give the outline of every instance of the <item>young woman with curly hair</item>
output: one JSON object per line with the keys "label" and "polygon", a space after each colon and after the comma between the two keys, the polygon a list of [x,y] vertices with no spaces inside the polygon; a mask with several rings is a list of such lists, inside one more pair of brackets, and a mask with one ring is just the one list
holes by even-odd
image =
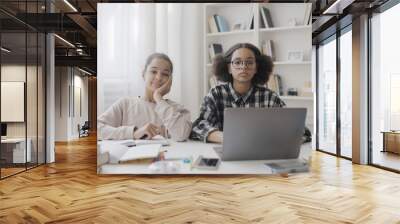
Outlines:
{"label": "young woman with curly hair", "polygon": [[215,57],[213,63],[214,73],[219,81],[225,82],[212,88],[206,96],[200,110],[200,116],[193,124],[192,129],[191,138],[207,142],[223,143],[223,134],[224,108],[232,107],[236,108],[240,107],[245,108],[283,107],[285,104],[276,93],[264,86],[273,70],[273,63],[271,57],[262,54],[258,48],[249,43],[240,43],[233,46],[223,55],[219,55]]}

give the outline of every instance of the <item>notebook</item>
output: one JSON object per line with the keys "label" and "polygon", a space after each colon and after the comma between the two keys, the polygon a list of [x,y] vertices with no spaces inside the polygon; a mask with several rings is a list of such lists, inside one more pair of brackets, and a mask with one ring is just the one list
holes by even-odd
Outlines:
{"label": "notebook", "polygon": [[149,162],[146,160],[149,160],[157,158],[159,154],[160,150],[162,146],[161,144],[153,144],[149,145],[143,145],[130,148],[120,157],[119,162],[120,163],[126,162],[129,161],[141,160],[147,162]]}

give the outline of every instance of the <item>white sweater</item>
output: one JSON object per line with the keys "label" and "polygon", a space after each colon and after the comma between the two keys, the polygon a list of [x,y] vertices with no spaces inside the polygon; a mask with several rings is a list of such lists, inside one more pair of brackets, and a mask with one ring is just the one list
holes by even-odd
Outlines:
{"label": "white sweater", "polygon": [[183,141],[187,139],[191,131],[191,123],[190,112],[181,105],[170,100],[162,100],[158,103],[153,103],[140,98],[127,98],[129,97],[121,99],[115,103],[102,114],[98,118],[98,122],[99,138],[104,140],[109,139],[119,140],[124,139],[133,139],[134,127],[140,128],[149,122],[159,126],[164,125],[172,139],[176,141]]}

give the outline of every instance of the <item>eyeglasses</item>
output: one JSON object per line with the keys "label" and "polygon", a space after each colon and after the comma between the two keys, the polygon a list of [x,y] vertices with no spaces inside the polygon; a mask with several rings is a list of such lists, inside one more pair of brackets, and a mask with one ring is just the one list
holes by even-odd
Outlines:
{"label": "eyeglasses", "polygon": [[242,67],[243,65],[243,67],[252,68],[254,67],[256,63],[255,60],[244,60],[246,61],[239,60],[235,60],[231,62],[233,68],[237,69]]}

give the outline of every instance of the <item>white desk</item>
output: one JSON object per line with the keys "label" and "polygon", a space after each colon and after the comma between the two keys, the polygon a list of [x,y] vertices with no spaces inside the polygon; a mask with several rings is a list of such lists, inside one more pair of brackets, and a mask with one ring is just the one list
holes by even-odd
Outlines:
{"label": "white desk", "polygon": [[[27,158],[27,162],[31,162],[31,145],[32,143],[30,138],[27,138],[27,143],[26,152],[25,149],[25,138],[7,138],[5,139],[1,139],[2,149],[2,152],[5,152],[7,150],[12,150],[12,163],[25,163],[26,158]],[[12,147],[12,149],[8,148],[9,147]],[[8,147],[4,148],[2,147]]]}
{"label": "white desk", "polygon": [[[125,146],[121,145],[121,141],[100,141],[98,144],[98,173],[101,174],[263,174],[263,175],[272,173],[271,169],[264,164],[267,162],[272,162],[267,160],[247,161],[222,161],[218,169],[219,170],[206,170],[194,168],[192,170],[190,163],[184,163],[182,158],[193,158],[194,160],[199,156],[219,158],[219,157],[212,148],[219,145],[213,144],[192,141],[184,142],[171,142],[170,146],[163,147],[163,150],[167,150],[165,153],[165,159],[170,160],[177,158],[176,162],[179,163],[180,170],[174,172],[156,173],[148,168],[150,165],[126,164],[118,164],[118,159],[129,149]],[[299,159],[308,160],[311,154],[311,144],[303,144],[299,155]]]}

